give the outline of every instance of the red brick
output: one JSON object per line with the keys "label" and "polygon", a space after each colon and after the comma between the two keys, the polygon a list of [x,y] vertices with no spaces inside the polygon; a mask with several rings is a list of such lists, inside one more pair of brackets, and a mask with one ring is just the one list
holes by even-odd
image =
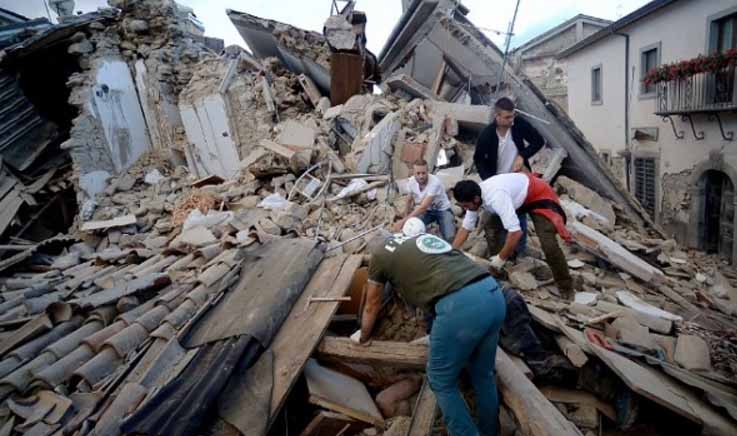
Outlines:
{"label": "red brick", "polygon": [[403,146],[401,157],[401,160],[406,163],[410,164],[424,157],[425,149],[427,144],[421,143],[408,143]]}

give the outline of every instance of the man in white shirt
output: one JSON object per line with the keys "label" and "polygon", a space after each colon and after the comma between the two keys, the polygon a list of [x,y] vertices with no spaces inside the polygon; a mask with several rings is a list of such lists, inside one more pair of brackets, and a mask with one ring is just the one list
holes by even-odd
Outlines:
{"label": "man in white shirt", "polygon": [[572,297],[573,285],[565,257],[556,238],[556,233],[568,242],[571,238],[565,226],[565,214],[559,203],[559,199],[551,187],[540,178],[528,174],[510,173],[493,176],[479,184],[469,180],[460,181],[453,189],[454,198],[466,211],[462,225],[453,242],[453,248],[460,249],[477,224],[480,208],[491,214],[498,216],[499,228],[485,228],[486,233],[506,231],[506,237],[503,247],[492,257],[492,266],[500,270],[514,252],[522,236],[522,232],[518,212],[529,213],[532,219],[546,259],[562,296],[568,298]]}
{"label": "man in white shirt", "polygon": [[408,186],[410,193],[406,206],[405,217],[395,225],[395,232],[401,230],[404,224],[409,218],[416,217],[420,219],[427,225],[433,222],[437,222],[442,236],[446,241],[451,242],[455,234],[455,219],[451,208],[452,206],[446,192],[443,182],[436,176],[428,173],[427,161],[419,160],[413,164],[414,176],[409,179]]}
{"label": "man in white shirt", "polygon": [[[528,171],[530,167],[528,159],[535,155],[545,144],[545,140],[533,126],[523,118],[517,117],[515,103],[507,97],[501,97],[494,103],[494,117],[493,122],[483,129],[477,141],[474,157],[474,163],[483,181],[495,175],[523,171]],[[526,249],[527,214],[520,214],[519,218],[523,234],[516,253],[523,254]],[[490,252],[498,251],[506,235],[502,233],[487,236]],[[481,220],[484,227],[488,225],[499,226],[498,218],[483,213]],[[496,222],[488,224],[489,219]]]}

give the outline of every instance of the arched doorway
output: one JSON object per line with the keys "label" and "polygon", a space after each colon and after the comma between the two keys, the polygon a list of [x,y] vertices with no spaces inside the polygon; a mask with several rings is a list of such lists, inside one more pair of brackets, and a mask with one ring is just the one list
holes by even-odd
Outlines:
{"label": "arched doorway", "polygon": [[734,204],[734,186],[729,177],[723,172],[715,170],[706,170],[698,181],[698,189],[701,207],[699,212],[698,231],[698,241],[699,248],[709,253],[717,253],[731,260],[733,254],[735,209]]}

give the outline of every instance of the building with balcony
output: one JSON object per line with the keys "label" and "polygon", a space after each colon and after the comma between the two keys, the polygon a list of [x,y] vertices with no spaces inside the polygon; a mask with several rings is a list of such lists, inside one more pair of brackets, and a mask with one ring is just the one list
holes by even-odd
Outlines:
{"label": "building with balcony", "polygon": [[737,167],[737,5],[734,0],[655,0],[562,52],[560,56],[568,65],[568,113],[612,169],[664,229],[681,242],[691,247],[718,253],[731,260],[737,259],[737,245],[734,241]]}

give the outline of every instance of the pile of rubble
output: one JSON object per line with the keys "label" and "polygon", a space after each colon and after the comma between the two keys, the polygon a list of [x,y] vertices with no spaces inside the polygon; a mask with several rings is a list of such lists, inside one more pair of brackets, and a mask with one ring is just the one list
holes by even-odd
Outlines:
{"label": "pile of rubble", "polygon": [[[372,343],[359,347],[347,337],[357,328],[367,271],[366,235],[395,223],[404,205],[404,185],[412,162],[424,157],[449,189],[459,179],[472,178],[473,128],[490,119],[489,107],[410,98],[405,93],[356,95],[334,107],[307,75],[295,72],[274,57],[255,57],[234,47],[219,56],[181,42],[170,10],[156,2],[122,3],[123,12],[110,27],[91,25],[92,33],[75,37],[76,50],[84,64],[90,43],[98,51],[118,51],[133,64],[145,57],[149,80],[163,83],[178,104],[157,99],[145,120],[158,120],[158,146],[138,156],[132,166],[107,168],[113,176],[98,189],[84,192],[82,215],[69,231],[5,255],[0,262],[0,434],[259,434],[410,436],[446,434],[433,395],[423,377],[428,350],[423,314],[394,297],[387,299]],[[535,237],[530,240],[529,255],[509,265],[498,281],[522,295],[533,331],[559,364],[542,371],[502,339],[497,365],[503,435],[636,434],[735,434],[737,427],[737,334],[737,271],[715,256],[687,251],[644,223],[627,204],[613,202],[583,184],[565,177],[560,148],[547,148],[533,161],[534,170],[555,180],[575,242],[563,248],[578,287],[574,302],[560,299]],[[302,41],[293,28],[272,22],[271,29],[279,43],[329,69],[329,55],[319,34]],[[80,139],[95,141],[94,116],[83,108],[72,132],[74,170],[92,162]],[[476,230],[463,249],[482,265],[489,255],[483,235]],[[74,76],[71,101],[82,107],[93,67]],[[174,129],[158,116],[178,107],[183,123]]]}

